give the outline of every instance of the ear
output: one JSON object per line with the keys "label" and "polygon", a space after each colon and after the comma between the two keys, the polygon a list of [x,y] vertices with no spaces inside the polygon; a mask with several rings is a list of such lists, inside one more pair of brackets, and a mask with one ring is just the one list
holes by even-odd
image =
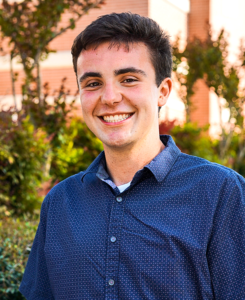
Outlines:
{"label": "ear", "polygon": [[173,84],[171,78],[165,78],[160,85],[158,89],[159,89],[159,91],[158,106],[160,107],[164,106],[166,104],[167,100],[168,99],[172,89]]}

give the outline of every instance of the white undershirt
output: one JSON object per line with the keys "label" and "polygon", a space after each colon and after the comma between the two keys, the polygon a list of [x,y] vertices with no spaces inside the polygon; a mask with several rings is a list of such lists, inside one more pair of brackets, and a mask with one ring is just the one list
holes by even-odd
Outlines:
{"label": "white undershirt", "polygon": [[130,187],[130,183],[132,183],[131,182],[118,186],[117,187],[119,190],[121,194],[129,185]]}

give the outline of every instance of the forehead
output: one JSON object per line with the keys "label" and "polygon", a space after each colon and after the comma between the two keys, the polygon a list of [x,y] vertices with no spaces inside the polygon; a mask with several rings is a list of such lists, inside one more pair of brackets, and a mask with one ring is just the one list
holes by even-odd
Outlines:
{"label": "forehead", "polygon": [[141,42],[135,43],[131,43],[127,45],[123,43],[121,44],[113,44],[109,42],[105,42],[97,46],[91,46],[87,49],[82,51],[79,56],[77,62],[77,69],[80,74],[86,71],[92,71],[97,68],[108,69],[117,69],[121,67],[135,67],[139,68],[146,67],[151,67],[153,68],[150,57],[150,52],[145,44]]}

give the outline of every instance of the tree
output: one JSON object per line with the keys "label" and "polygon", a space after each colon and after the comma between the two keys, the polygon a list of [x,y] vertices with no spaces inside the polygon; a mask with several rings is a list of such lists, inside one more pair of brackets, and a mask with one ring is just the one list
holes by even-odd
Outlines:
{"label": "tree", "polygon": [[[235,65],[228,62],[228,48],[227,35],[223,29],[215,40],[211,30],[209,30],[206,41],[195,37],[192,41],[188,41],[186,48],[182,51],[179,50],[179,38],[177,38],[173,46],[174,69],[179,86],[180,95],[185,105],[187,118],[187,122],[191,122],[191,110],[194,109],[191,100],[191,96],[195,93],[194,86],[195,82],[199,79],[203,79],[208,87],[214,91],[218,98],[220,117],[220,126],[221,132],[219,146],[219,158],[223,162],[229,151],[232,144],[236,144],[237,156],[233,157],[235,170],[238,166],[245,156],[244,129],[244,122],[243,107],[245,100],[245,90],[242,84],[242,76],[245,64],[245,48],[241,45],[241,54]],[[222,121],[221,114],[224,107],[228,108],[230,113],[228,122],[225,125]]]}
{"label": "tree", "polygon": [[228,44],[223,29],[215,40],[213,39],[211,30],[209,30],[206,40],[202,40],[196,37],[192,40],[188,41],[184,51],[180,51],[179,44],[180,40],[178,36],[173,45],[173,69],[180,86],[180,95],[185,105],[187,122],[191,122],[191,112],[194,108],[191,98],[195,92],[194,89],[194,85],[198,79],[204,79],[206,83],[209,87],[214,87],[216,91],[220,91],[218,87],[222,85],[225,74],[224,72],[226,64],[226,59],[228,54],[227,49]]}
{"label": "tree", "polygon": [[[42,106],[41,88],[40,61],[46,59],[48,54],[54,51],[49,48],[49,43],[58,36],[70,29],[74,29],[76,22],[92,8],[99,8],[105,3],[104,0],[36,0],[38,1],[27,0],[12,3],[7,0],[3,0],[0,9],[0,26],[1,30],[0,34],[2,39],[8,39],[8,43],[10,48],[10,54],[11,62],[14,57],[18,57],[23,66],[25,74],[25,82],[22,93],[24,98],[23,100],[28,100],[29,95],[36,97]],[[65,27],[61,26],[60,22],[65,13],[69,14],[70,18]],[[11,72],[13,88],[13,93],[15,93],[14,88],[15,77],[12,67]],[[36,88],[31,88],[31,82],[35,82]]]}

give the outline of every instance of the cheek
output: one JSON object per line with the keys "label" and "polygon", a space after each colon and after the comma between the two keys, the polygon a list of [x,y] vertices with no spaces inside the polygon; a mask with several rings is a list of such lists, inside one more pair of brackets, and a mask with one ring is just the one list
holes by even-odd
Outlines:
{"label": "cheek", "polygon": [[136,106],[134,107],[139,107],[143,100],[146,96],[145,90],[143,91],[141,87],[135,87],[122,92],[123,96],[127,99],[127,101],[131,103],[131,105]]}
{"label": "cheek", "polygon": [[93,93],[87,92],[83,92],[80,96],[80,100],[83,113],[87,114],[90,113],[90,115],[93,111],[95,107],[96,103],[94,95],[91,94]]}
{"label": "cheek", "polygon": [[125,92],[124,95],[131,104],[133,106],[137,108],[146,109],[148,110],[150,106],[154,107],[158,104],[154,104],[154,99],[156,98],[155,91],[155,90],[149,87],[150,88],[139,86]]}

